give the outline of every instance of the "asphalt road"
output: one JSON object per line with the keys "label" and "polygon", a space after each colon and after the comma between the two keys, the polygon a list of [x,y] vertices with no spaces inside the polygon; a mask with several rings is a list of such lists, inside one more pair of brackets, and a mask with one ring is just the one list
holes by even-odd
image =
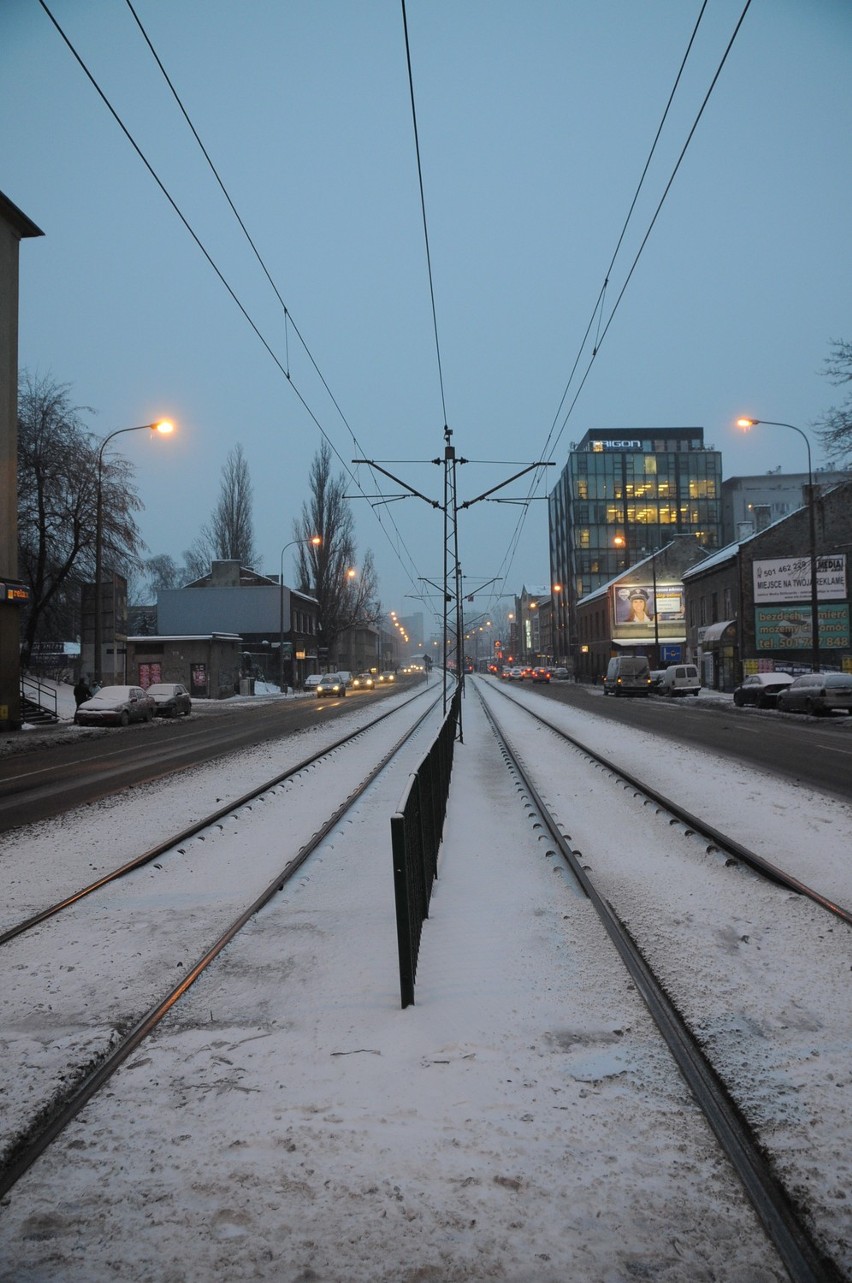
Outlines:
{"label": "asphalt road", "polygon": [[[379,691],[348,696],[342,700],[280,700],[234,711],[226,704],[205,706],[186,719],[89,732],[56,730],[55,736],[40,736],[34,749],[22,741],[21,750],[0,756],[0,832],[51,817],[129,786],[146,782],[316,724],[318,719],[333,720],[356,700],[360,703],[382,700],[386,695]],[[821,719],[747,709],[703,698],[604,698],[600,689],[569,683],[532,686],[543,702],[559,701],[587,713],[662,736],[670,740],[741,761],[745,769],[755,766],[847,801],[852,797],[852,718],[842,715]]]}
{"label": "asphalt road", "polygon": [[129,786],[141,784],[257,744],[315,726],[318,720],[333,720],[353,705],[384,700],[386,693],[379,691],[332,699],[300,699],[258,703],[250,708],[231,709],[226,702],[196,707],[188,718],[93,730],[55,728],[39,737],[33,749],[23,739],[20,752],[5,753],[0,759],[0,832],[49,818]]}
{"label": "asphalt road", "polygon": [[691,696],[670,698],[656,696],[623,698],[604,697],[601,688],[565,683],[532,686],[546,700],[555,700],[600,717],[661,736],[680,743],[741,761],[745,767],[759,767],[779,776],[828,793],[846,802],[852,798],[852,716],[842,713],[820,718],[748,708],[739,709],[731,704]]}

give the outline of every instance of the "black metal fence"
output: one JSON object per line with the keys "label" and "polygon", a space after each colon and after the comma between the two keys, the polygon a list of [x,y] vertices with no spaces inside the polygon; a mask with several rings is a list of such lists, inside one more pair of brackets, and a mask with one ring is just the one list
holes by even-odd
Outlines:
{"label": "black metal fence", "polygon": [[402,1009],[414,1002],[414,985],[423,920],[427,919],[432,886],[437,874],[437,860],[446,810],[455,741],[460,709],[461,689],[459,685],[454,695],[438,736],[417,771],[411,775],[397,812],[391,818],[391,827],[401,998]]}

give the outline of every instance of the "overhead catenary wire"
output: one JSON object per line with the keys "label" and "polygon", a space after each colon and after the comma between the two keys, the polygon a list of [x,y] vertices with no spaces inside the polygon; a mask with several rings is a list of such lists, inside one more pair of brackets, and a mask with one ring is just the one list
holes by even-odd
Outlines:
{"label": "overhead catenary wire", "polygon": [[[289,352],[286,365],[281,361],[236,292],[146,156],[69,37],[44,0],[39,0],[39,4],[155,183],[279,371],[285,378],[311,420],[363,497],[370,498],[354,475],[326,429],[294,381],[289,368]],[[285,312],[285,328],[288,321],[293,328],[357,448],[363,449],[344,415],[278,291],[204,147],[149,40],[128,0],[128,4],[199,145],[272,286]],[[418,567],[392,517],[391,521],[399,541],[395,545],[380,516],[371,505],[382,530],[412,587],[416,587]],[[404,549],[409,565],[404,564],[400,546]]]}
{"label": "overhead catenary wire", "polygon": [[[587,344],[595,319],[600,316],[613,269],[664,125],[688,58],[692,50],[701,20],[705,12],[707,0],[704,0],[653,141],[649,154],[597,298],[568,380],[540,457],[552,459],[610,328],[685,156],[747,14],[752,0],[746,1],[720,60],[635,256],[603,328],[599,326],[594,347],[579,384],[571,400],[555,439],[554,432]],[[510,572],[512,563],[528,513],[528,508],[523,507],[507,552],[508,560],[506,578]],[[527,498],[532,499],[541,479],[534,477],[527,492]]]}

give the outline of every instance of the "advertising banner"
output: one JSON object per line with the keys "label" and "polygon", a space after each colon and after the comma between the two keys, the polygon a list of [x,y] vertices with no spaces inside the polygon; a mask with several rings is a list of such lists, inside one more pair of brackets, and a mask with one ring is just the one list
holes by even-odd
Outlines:
{"label": "advertising banner", "polygon": [[[784,603],[809,600],[811,592],[811,566],[809,556],[753,562],[754,599],[756,604]],[[846,599],[846,554],[817,557],[817,574],[818,596],[819,601],[842,600]]]}
{"label": "advertising banner", "polygon": [[[812,645],[811,610],[809,606],[790,608],[775,607],[757,607],[755,611],[755,643],[757,651],[808,651]],[[849,605],[845,604],[835,606],[819,605],[819,646],[821,651],[836,649],[848,649],[850,645]]]}
{"label": "advertising banner", "polygon": [[668,640],[685,640],[684,592],[682,584],[665,584],[658,582],[655,589],[654,584],[637,584],[617,586],[611,590],[612,632],[613,640],[622,642],[639,641],[654,641],[655,637]]}

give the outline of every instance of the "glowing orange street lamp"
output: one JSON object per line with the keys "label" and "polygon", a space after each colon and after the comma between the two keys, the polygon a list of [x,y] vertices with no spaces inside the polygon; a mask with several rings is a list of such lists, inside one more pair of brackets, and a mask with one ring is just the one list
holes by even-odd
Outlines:
{"label": "glowing orange street lamp", "polygon": [[170,435],[174,430],[174,424],[169,420],[163,419],[153,423],[115,430],[104,438],[99,448],[97,458],[96,523],[95,546],[95,609],[94,632],[94,678],[96,685],[100,685],[102,674],[102,618],[101,581],[103,529],[103,498],[102,475],[103,455],[106,445],[115,437],[123,433],[146,430],[159,435]]}

